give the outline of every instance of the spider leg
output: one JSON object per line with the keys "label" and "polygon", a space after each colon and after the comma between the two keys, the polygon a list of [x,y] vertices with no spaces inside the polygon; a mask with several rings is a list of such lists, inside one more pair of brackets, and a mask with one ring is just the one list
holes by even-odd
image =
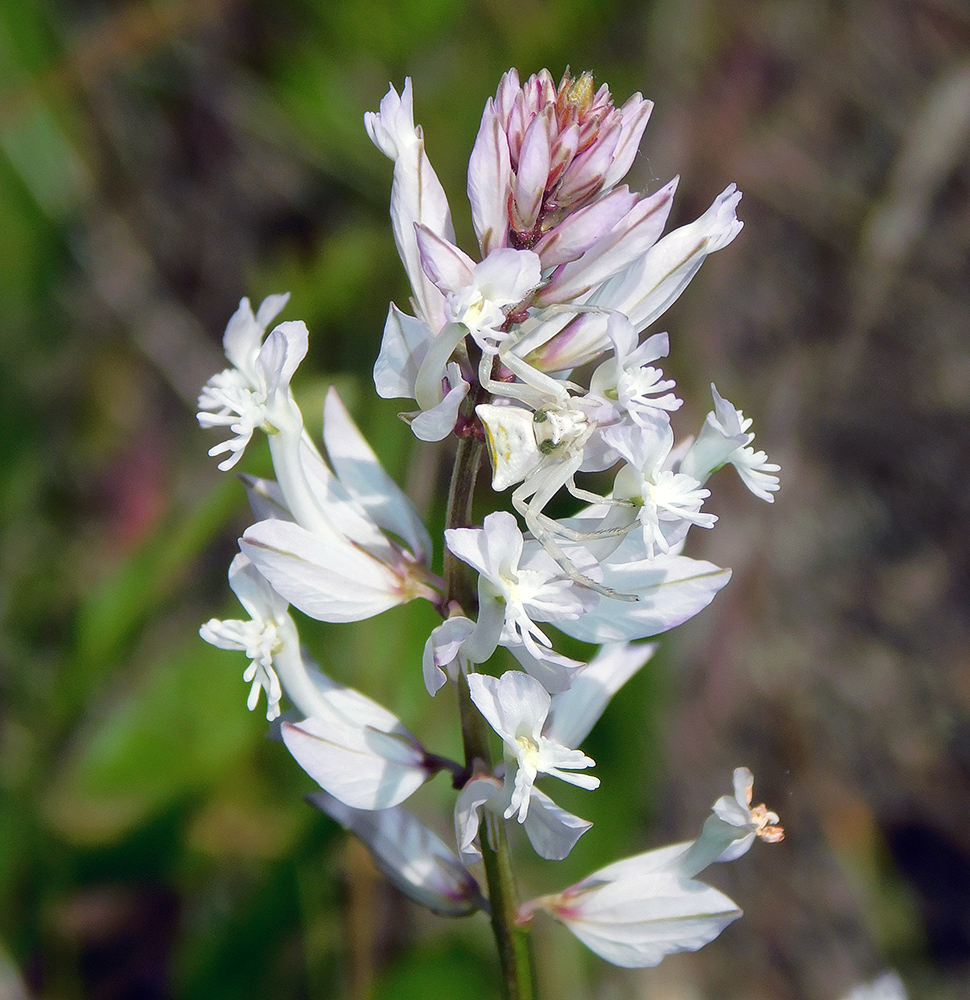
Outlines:
{"label": "spider leg", "polygon": [[635,519],[627,524],[618,525],[608,528],[589,531],[583,531],[564,525],[541,512],[533,514],[547,533],[561,536],[571,541],[582,542],[627,535],[638,523]]}
{"label": "spider leg", "polygon": [[516,342],[511,340],[502,344],[499,353],[499,358],[502,364],[525,383],[555,394],[559,403],[564,404],[568,399],[568,390],[572,390],[578,393],[585,394],[586,390],[579,384],[562,379],[556,379],[534,367],[511,351]]}
{"label": "spider leg", "polygon": [[633,508],[636,506],[632,501],[628,500],[611,497],[604,497],[599,495],[575,486],[575,482],[571,480],[564,484],[570,494],[576,498],[594,504],[602,504],[624,508]]}
{"label": "spider leg", "polygon": [[550,535],[541,525],[539,518],[534,515],[530,504],[525,515],[527,527],[546,552],[560,567],[571,580],[603,596],[620,601],[631,602],[640,599],[634,594],[622,593],[595,581],[579,571]]}
{"label": "spider leg", "polygon": [[[525,482],[513,494],[513,502],[524,517],[531,516],[541,525],[547,535],[554,534],[578,542],[625,535],[637,524],[636,516],[628,523],[585,532],[564,525],[543,513],[545,506],[563,485],[572,496],[593,504],[610,506],[614,509],[632,510],[636,507],[631,501],[605,497],[577,488],[574,481],[575,467],[557,475],[549,478],[548,485],[540,484],[525,490]],[[576,462],[564,462],[562,466],[574,466]],[[536,494],[530,504],[525,502],[532,494]]]}
{"label": "spider leg", "polygon": [[494,397],[502,397],[518,400],[533,409],[538,409],[549,403],[549,397],[546,392],[530,384],[521,381],[509,382],[493,379],[492,374],[493,360],[495,355],[484,354],[479,363],[479,380],[483,388]]}
{"label": "spider leg", "polygon": [[542,513],[543,509],[556,493],[573,477],[582,459],[581,454],[554,466],[541,468],[511,494],[513,505],[523,517],[529,530],[546,552],[573,581],[604,596],[623,601],[635,601],[639,599],[634,595],[622,594],[591,579],[580,571],[562,550],[547,525],[557,523]]}
{"label": "spider leg", "polygon": [[535,315],[541,319],[546,315],[553,315],[566,313],[573,314],[588,314],[611,315],[619,311],[615,309],[591,304],[575,303],[556,303],[543,307],[541,307]]}
{"label": "spider leg", "polygon": [[564,405],[568,402],[570,383],[555,379],[534,368],[509,350],[511,343],[507,341],[500,348],[497,355],[500,362],[520,381],[513,383],[500,381],[491,378],[492,356],[484,354],[479,367],[479,378],[484,388],[494,395],[519,399],[536,410],[553,403]]}

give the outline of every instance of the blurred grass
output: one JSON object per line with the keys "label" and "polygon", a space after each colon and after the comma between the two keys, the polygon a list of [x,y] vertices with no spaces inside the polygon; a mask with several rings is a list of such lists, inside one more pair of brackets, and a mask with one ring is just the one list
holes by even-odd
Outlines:
{"label": "blurred grass", "polygon": [[[810,303],[835,301],[846,280],[828,255],[862,224],[898,147],[902,116],[935,72],[966,56],[966,20],[956,7],[936,2],[910,43],[914,57],[873,80],[837,55],[856,29],[876,54],[907,49],[885,26],[897,4],[818,5],[791,0],[723,6],[706,0],[562,2],[478,0],[88,3],[27,0],[0,6],[0,863],[0,996],[125,998],[485,996],[495,968],[484,918],[450,922],[423,914],[394,895],[331,825],[300,800],[311,784],[245,709],[244,659],[206,647],[196,634],[202,620],[236,613],[224,576],[247,515],[240,484],[215,472],[193,414],[194,394],[220,365],[219,336],[241,296],[291,290],[286,317],[308,321],[311,349],[296,386],[310,426],[317,433],[325,388],[335,382],[385,463],[440,531],[443,515],[442,455],[415,446],[392,401],[377,401],[368,380],[390,298],[405,306],[408,292],[386,218],[391,168],[366,139],[361,116],[410,74],[430,155],[450,197],[460,242],[472,246],[463,175],[482,106],[506,68],[592,69],[621,102],[637,88],[659,102],[630,185],[654,188],[683,166],[678,220],[697,214],[729,179],[745,187],[755,275],[714,262],[670,318],[675,344],[670,367],[690,393],[722,373],[744,387],[739,401],[794,460],[795,409],[784,406],[786,387],[817,360],[833,310],[792,310],[780,289],[802,289]],[[587,798],[567,787],[556,797],[597,824],[563,865],[524,864],[527,891],[548,892],[662,836],[690,837],[722,785],[697,772],[678,803],[663,776],[676,753],[674,653],[665,652],[617,698],[589,743],[604,790]],[[434,615],[408,607],[354,627],[307,623],[302,635],[327,670],[390,705],[439,752],[456,752],[451,705],[424,695],[419,656]],[[874,931],[939,997],[954,979],[934,973],[920,921],[863,801],[847,792],[840,801],[859,822],[829,836],[857,891],[851,914],[865,926],[864,899],[874,899]],[[650,979],[611,974],[556,927],[536,929],[548,996],[689,996],[676,974],[725,985],[702,966],[678,964]],[[859,146],[839,145],[842,110],[822,119],[811,150],[795,155],[813,101],[797,97],[796,79],[826,94],[838,67],[850,95],[892,92],[891,113],[852,96]],[[834,998],[833,984],[870,971],[859,961],[818,984],[773,970],[762,986],[778,997]],[[784,720],[738,722],[745,754],[785,745]],[[442,778],[416,797],[416,807],[447,834],[450,794]],[[795,969],[796,934],[760,928],[768,942],[747,968],[772,968],[771,945]],[[733,605],[732,629],[772,603],[746,590]],[[761,551],[751,520],[728,560],[744,567]],[[703,721],[689,732],[680,774],[707,746]],[[687,719],[706,709],[704,682],[686,683]],[[847,357],[866,356],[866,335],[847,331]],[[967,177],[964,169],[947,189],[958,208]],[[719,997],[764,996],[735,981]],[[830,63],[806,66],[806,51],[829,52]],[[967,326],[957,321],[952,337],[960,358]],[[725,301],[751,322],[723,318]],[[258,452],[247,471],[268,471]],[[849,892],[818,919],[832,919]]]}

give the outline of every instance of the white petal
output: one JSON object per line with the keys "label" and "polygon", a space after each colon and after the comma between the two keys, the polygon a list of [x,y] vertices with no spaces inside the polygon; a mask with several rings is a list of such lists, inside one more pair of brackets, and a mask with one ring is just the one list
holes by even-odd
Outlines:
{"label": "white petal", "polygon": [[444,668],[448,668],[457,660],[461,644],[475,628],[474,623],[466,618],[459,616],[448,619],[433,630],[425,645],[423,653],[423,673],[427,689],[433,697],[448,678]]}
{"label": "white petal", "polygon": [[259,622],[278,620],[287,613],[287,602],[276,593],[265,578],[246,555],[239,553],[234,558],[230,566],[228,577],[230,587],[253,620]]}
{"label": "white petal", "polygon": [[487,803],[501,796],[503,792],[503,783],[489,775],[475,775],[462,789],[458,796],[455,809],[455,822],[456,840],[462,862],[466,864],[472,864],[482,859],[478,842],[483,810]]}
{"label": "white petal", "polygon": [[307,353],[308,345],[308,332],[305,324],[301,321],[290,321],[281,324],[267,337],[260,351],[256,365],[258,371],[264,379],[268,395],[288,390],[291,378]]}
{"label": "white petal", "polygon": [[287,303],[290,297],[290,292],[269,295],[263,300],[258,309],[255,318],[257,323],[264,328],[281,312]]}
{"label": "white petal", "polygon": [[617,296],[616,308],[627,314],[638,330],[644,329],[656,320],[679,296],[709,254],[728,245],[743,228],[735,213],[741,194],[732,183],[719,195],[707,211],[699,219],[668,234],[646,253],[643,258],[617,278],[623,282],[623,294]]}
{"label": "white petal", "polygon": [[561,860],[568,856],[576,842],[593,824],[570,813],[558,806],[546,795],[537,789],[533,789],[531,793],[529,811],[524,824],[525,831],[534,849],[539,856],[549,860]]}
{"label": "white petal", "polygon": [[507,511],[498,511],[488,515],[484,520],[482,528],[468,528],[446,529],[445,534],[448,547],[453,553],[499,587],[503,585],[502,573],[515,572],[523,549],[523,538],[515,517]]}
{"label": "white petal", "polygon": [[293,520],[287,509],[281,490],[276,481],[241,474],[240,478],[246,490],[250,507],[256,520],[278,519]]}
{"label": "white petal", "polygon": [[365,114],[365,125],[372,140],[385,155],[394,160],[394,175],[391,193],[391,220],[396,244],[410,281],[422,317],[435,332],[445,321],[444,297],[422,270],[414,230],[415,223],[423,224],[442,239],[454,241],[454,232],[446,196],[425,152],[423,134],[413,121],[413,103],[411,81],[409,77],[400,96],[391,88],[382,101],[379,114]]}
{"label": "white petal", "polygon": [[[460,407],[470,388],[469,384],[461,378],[456,378],[451,389],[446,393],[441,402],[429,409],[421,412],[411,420],[410,425],[413,432],[419,440],[430,442],[443,440],[454,430],[457,420]],[[448,365],[449,369],[458,368],[458,365]]]}
{"label": "white petal", "polygon": [[684,875],[678,866],[679,861],[687,852],[694,842],[688,841],[651,850],[613,863],[595,872],[582,882],[579,886],[594,885],[598,883],[625,880],[633,880],[660,872]]}
{"label": "white petal", "polygon": [[730,461],[734,454],[749,443],[754,437],[744,431],[740,419],[740,412],[731,407],[730,419],[724,419],[723,401],[712,384],[715,400],[716,410],[708,413],[700,434],[682,459],[680,470],[704,484],[712,473]]}
{"label": "white petal", "polygon": [[374,367],[374,380],[377,393],[383,398],[415,398],[415,384],[420,367],[434,339],[434,335],[425,322],[404,313],[391,303],[385,325],[380,353]]}
{"label": "white petal", "polygon": [[624,177],[630,168],[636,156],[641,139],[653,108],[653,102],[642,98],[637,92],[629,98],[620,109],[622,117],[621,137],[613,153],[613,160],[604,177],[604,189],[608,189]]}
{"label": "white petal", "polygon": [[333,539],[325,539],[293,523],[276,520],[257,522],[240,540],[240,547],[283,598],[308,615],[323,621],[343,622],[363,620],[411,599],[402,593],[402,581],[392,570],[348,542],[341,544]]}
{"label": "white petal", "polygon": [[[730,184],[701,218],[664,236],[628,267],[591,291],[584,303],[610,309],[626,315],[638,330],[643,330],[659,318],[680,295],[709,254],[728,245],[743,227],[734,213],[741,194]],[[552,336],[556,331],[554,324],[529,336],[516,352],[535,351],[532,361],[545,371],[570,369],[595,358],[608,346],[606,317],[596,314],[586,314],[572,321],[560,336]]]}
{"label": "white petal", "polygon": [[473,224],[483,256],[499,247],[507,245],[508,227],[508,198],[510,187],[511,169],[507,137],[497,114],[493,112],[491,99],[487,105],[469,162],[467,188],[472,211]]}
{"label": "white petal", "polygon": [[665,554],[654,558],[621,563],[607,561],[602,564],[604,584],[620,593],[634,593],[639,597],[636,602],[601,599],[597,606],[576,620],[557,621],[556,626],[567,634],[584,641],[599,643],[640,639],[657,635],[679,625],[705,608],[730,578],[731,571],[700,560]]}
{"label": "white petal", "polygon": [[300,440],[300,457],[302,469],[316,507],[320,510],[335,533],[337,546],[341,546],[346,541],[350,541],[385,564],[393,564],[400,558],[400,554],[382,532],[363,507],[349,492],[327,465],[306,434]]}
{"label": "white petal", "polygon": [[485,905],[478,885],[467,870],[438,836],[401,806],[374,812],[352,809],[325,793],[317,793],[307,797],[310,802],[360,838],[369,848],[377,866],[400,891],[411,899],[439,914],[450,916],[464,916]]}
{"label": "white petal", "polygon": [[501,307],[515,305],[541,282],[541,263],[537,254],[529,250],[519,250],[507,247],[495,250],[474,268],[474,284],[481,292],[484,298]]}
{"label": "white petal", "polygon": [[468,679],[471,697],[476,706],[495,731],[506,741],[514,745],[518,736],[540,732],[549,709],[550,697],[537,681],[526,674],[509,670],[499,678],[481,674],[469,674]]}
{"label": "white petal", "polygon": [[424,752],[412,737],[384,732],[365,726],[339,723],[336,719],[310,718],[296,725],[284,723],[282,727],[283,742],[300,765],[325,790],[346,804],[359,809],[384,809],[400,804],[429,778],[429,771],[424,765]]}
{"label": "white petal", "polygon": [[325,401],[323,437],[332,465],[341,483],[367,512],[378,526],[395,534],[407,542],[415,556],[422,562],[429,563],[432,557],[431,542],[427,531],[408,497],[385,471],[376,456],[351,418],[335,390],[332,386]]}
{"label": "white petal", "polygon": [[451,552],[478,572],[482,574],[490,573],[491,563],[488,547],[488,541],[484,531],[480,528],[456,528],[445,530],[445,538],[447,546]]}
{"label": "white petal", "polygon": [[546,736],[566,746],[578,746],[591,730],[611,698],[652,656],[658,647],[654,644],[622,644],[606,644],[587,665],[575,675],[568,690],[554,696],[545,732]]}
{"label": "white petal", "polygon": [[417,743],[415,739],[396,715],[359,691],[341,684],[321,672],[314,664],[310,675],[317,694],[313,716],[324,723],[329,720],[342,724],[363,728],[367,727],[388,733],[394,733]]}
{"label": "white petal", "polygon": [[493,654],[503,636],[506,622],[506,604],[484,576],[480,576],[478,588],[479,604],[479,613],[474,629],[462,644],[461,655],[471,663],[478,664],[486,662]]}
{"label": "white petal", "polygon": [[472,284],[472,275],[475,264],[473,260],[451,241],[443,239],[426,227],[417,225],[414,230],[422,267],[425,273],[443,293],[456,293]]}
{"label": "white petal", "polygon": [[[520,642],[508,642],[503,638],[502,645],[509,650],[526,672],[538,681],[546,691],[552,695],[568,690],[573,682],[579,670],[585,666],[581,661],[574,660],[544,647],[537,647],[540,655],[536,656]],[[558,742],[574,745],[557,737]]]}
{"label": "white petal", "polygon": [[243,298],[236,312],[227,325],[223,340],[226,356],[235,367],[250,377],[253,375],[255,362],[267,326],[284,307],[289,297],[289,293],[269,295],[260,305],[254,317],[248,298]]}
{"label": "white petal", "polygon": [[701,883],[666,874],[654,874],[635,879],[606,883],[572,899],[555,915],[589,948],[611,963],[626,968],[653,967],[671,953],[696,950],[712,940],[730,923],[741,915],[740,909],[725,895]]}

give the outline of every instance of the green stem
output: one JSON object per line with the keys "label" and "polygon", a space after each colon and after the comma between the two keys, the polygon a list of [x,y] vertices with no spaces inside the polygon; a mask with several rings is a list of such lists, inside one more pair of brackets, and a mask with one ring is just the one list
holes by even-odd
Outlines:
{"label": "green stem", "polygon": [[[534,1000],[536,995],[534,964],[528,932],[515,923],[518,901],[504,821],[498,816],[492,826],[492,843],[485,829],[479,833],[491,911],[491,923],[497,946],[502,973],[504,1000]],[[481,441],[473,437],[460,438],[451,481],[447,515],[447,528],[471,526],[473,494],[484,447]],[[462,673],[458,680],[458,701],[466,765],[474,773],[475,766],[491,771],[491,737],[488,725],[471,700],[466,677]],[[462,608],[472,609],[476,599],[467,568],[446,549],[444,567],[446,603],[455,602]]]}

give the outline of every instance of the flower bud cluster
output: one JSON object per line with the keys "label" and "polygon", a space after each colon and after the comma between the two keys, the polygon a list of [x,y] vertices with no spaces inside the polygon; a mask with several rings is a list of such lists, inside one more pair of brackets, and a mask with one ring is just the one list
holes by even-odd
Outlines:
{"label": "flower bud cluster", "polygon": [[[287,299],[273,295],[254,312],[244,298],[223,339],[230,368],[209,380],[199,401],[201,425],[228,428],[234,436],[210,450],[234,468],[256,429],[268,436],[276,480],[245,479],[256,521],[243,535],[229,581],[251,620],[208,622],[201,630],[207,642],[248,654],[251,710],[265,691],[268,719],[278,717],[284,696],[295,711],[280,727],[287,750],[323,789],[312,801],[368,844],[379,865],[403,892],[437,912],[458,915],[489,906],[470,870],[482,856],[484,832],[503,822],[520,823],[540,857],[561,860],[592,824],[563,810],[536,784],[552,777],[593,791],[592,759],[578,748],[618,689],[650,659],[656,645],[642,643],[702,611],[729,579],[729,571],[682,554],[690,527],[712,528],[717,518],[703,509],[712,473],[731,464],[754,495],[771,502],[779,468],[752,447],[751,421],[712,388],[714,405],[696,439],[675,442],[670,416],[682,403],[658,363],[670,350],[666,332],[640,336],[679,295],[708,253],[727,245],[740,230],[732,184],[697,221],[663,235],[676,180],[652,194],[636,194],[620,183],[632,164],[652,106],[638,94],[617,109],[606,86],[595,91],[589,73],[555,83],[545,70],[522,84],[513,69],[487,104],[469,164],[468,189],[480,260],[456,246],[447,199],[427,157],[422,130],[414,124],[410,80],[400,95],[392,88],[365,124],[372,141],[395,164],[390,205],[394,237],[411,285],[413,315],[391,304],[373,377],[380,396],[414,399],[418,409],[404,415],[418,439],[437,442],[451,435],[485,442],[496,494],[511,489],[510,510],[496,509],[475,526],[460,518],[444,530],[445,563],[461,562],[478,576],[474,599],[454,593],[433,568],[435,549],[413,505],[385,472],[333,389],[326,399],[322,454],[306,431],[289,383],[308,346],[305,325],[287,321],[266,332]],[[736,770],[734,795],[718,801],[698,840],[616,863],[564,891],[521,906],[522,925],[544,909],[605,958],[621,966],[653,965],[669,952],[700,947],[740,913],[732,902],[694,878],[707,864],[741,855],[755,839],[780,840],[776,815],[751,804],[751,772]],[[324,675],[302,650],[290,607],[325,622],[361,621],[416,598],[431,601],[444,620],[427,638],[421,670],[431,696],[450,683],[459,687],[502,743],[502,761],[462,765],[429,752],[392,712]],[[401,805],[415,789],[444,769],[457,789],[454,851]],[[555,649],[555,632],[601,646],[588,663],[572,659]],[[565,491],[583,505],[572,518],[553,518],[548,504]],[[593,493],[576,479],[587,473],[609,473],[609,489]],[[501,647],[522,667],[496,675],[489,666]],[[476,469],[458,465],[454,477],[474,477]],[[579,382],[573,369],[589,364],[590,375]]]}

